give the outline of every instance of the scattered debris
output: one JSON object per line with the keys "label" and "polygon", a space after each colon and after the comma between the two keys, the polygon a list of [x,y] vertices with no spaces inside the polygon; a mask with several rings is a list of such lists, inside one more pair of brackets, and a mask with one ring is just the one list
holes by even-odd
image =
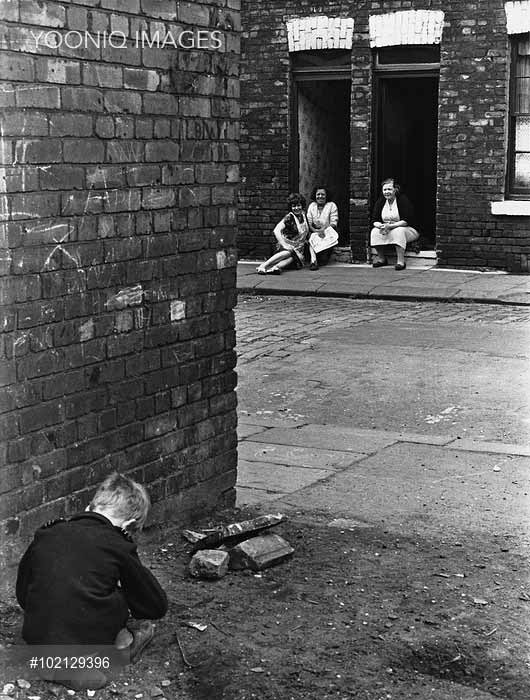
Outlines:
{"label": "scattered debris", "polygon": [[265,671],[265,669],[261,667],[256,667],[249,669],[252,671],[250,672],[259,673],[264,673]]}
{"label": "scattered debris", "polygon": [[96,692],[95,690],[87,690],[87,696],[91,698],[95,696]]}
{"label": "scattered debris", "polygon": [[370,526],[368,523],[353,519],[340,518],[332,520],[328,523],[328,527],[337,528],[337,529],[352,530],[356,528],[362,527],[366,528]]}
{"label": "scattered debris", "polygon": [[201,541],[207,536],[206,533],[198,532],[190,529],[182,530],[182,534],[190,543],[195,544]]}
{"label": "scattered debris", "polygon": [[457,656],[456,656],[447,662],[443,664],[442,664],[441,668],[445,667],[460,660],[461,660],[462,657],[461,654],[457,654]]}
{"label": "scattered debris", "polygon": [[23,679],[17,679],[16,684],[17,682],[18,687],[22,689],[28,689],[32,686],[31,685],[27,680]]}
{"label": "scattered debris", "polygon": [[[192,670],[193,665],[188,661],[184,651],[183,647],[176,631],[174,633],[175,642],[176,641],[180,651],[181,657],[186,667]],[[162,681],[161,686],[166,688],[170,683],[170,681]]]}
{"label": "scattered debris", "polygon": [[254,571],[258,571],[265,568],[278,564],[292,555],[294,550],[289,543],[278,535],[270,534],[251,538],[237,545],[231,550],[230,557],[230,567],[233,569],[242,569],[249,568]]}
{"label": "scattered debris", "polygon": [[[206,529],[199,533],[195,531],[185,530],[182,533],[184,537],[194,544],[194,549],[206,549],[224,542],[237,540],[243,536],[249,537],[253,534],[277,525],[286,519],[285,515],[279,513],[259,516],[250,520],[238,522],[226,525],[220,525],[214,528]],[[203,535],[200,539],[196,540],[199,535]]]}
{"label": "scattered debris", "polygon": [[2,694],[6,695],[10,695],[14,693],[15,691],[15,685],[12,683],[8,683],[4,685],[2,692]]}
{"label": "scattered debris", "polygon": [[152,698],[160,697],[164,695],[164,691],[162,689],[155,686],[155,687],[151,689],[150,694]]}
{"label": "scattered debris", "polygon": [[193,628],[201,632],[205,632],[208,627],[208,625],[204,623],[191,621],[187,621],[183,623],[189,627]]}
{"label": "scattered debris", "polygon": [[484,606],[484,605],[488,605],[488,601],[484,599],[480,598],[473,598],[472,601],[474,604]]}
{"label": "scattered debris", "polygon": [[227,572],[230,559],[230,555],[226,551],[211,549],[206,549],[195,553],[190,562],[189,569],[191,575],[198,578],[213,579],[221,579]]}
{"label": "scattered debris", "polygon": [[[161,686],[163,687],[167,687],[171,685],[171,680],[164,680],[161,682]],[[178,639],[177,637],[177,641],[178,643]]]}
{"label": "scattered debris", "polygon": [[497,630],[497,628],[496,627],[491,630],[491,631],[484,633],[485,638],[486,637],[489,637],[493,635]]}

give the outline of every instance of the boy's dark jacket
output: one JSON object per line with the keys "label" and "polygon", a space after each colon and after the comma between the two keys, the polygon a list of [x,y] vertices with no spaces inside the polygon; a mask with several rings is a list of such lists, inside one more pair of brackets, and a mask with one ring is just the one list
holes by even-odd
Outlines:
{"label": "boy's dark jacket", "polygon": [[58,521],[39,529],[19,565],[16,587],[17,599],[24,611],[23,637],[28,644],[112,644],[119,630],[124,627],[129,614],[138,619],[158,619],[167,613],[167,597],[153,574],[140,563],[135,543],[121,530],[100,514],[85,511],[67,521]]}

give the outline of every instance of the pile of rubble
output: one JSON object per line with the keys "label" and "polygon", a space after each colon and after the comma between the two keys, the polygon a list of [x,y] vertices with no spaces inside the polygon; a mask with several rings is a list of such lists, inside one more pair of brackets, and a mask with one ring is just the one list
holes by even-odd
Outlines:
{"label": "pile of rubble", "polygon": [[193,546],[193,555],[189,565],[191,576],[207,579],[220,579],[230,570],[248,569],[258,571],[282,562],[293,554],[294,550],[287,541],[278,535],[264,532],[283,522],[286,518],[282,513],[263,515],[250,520],[224,525],[200,531],[184,530],[182,534]]}

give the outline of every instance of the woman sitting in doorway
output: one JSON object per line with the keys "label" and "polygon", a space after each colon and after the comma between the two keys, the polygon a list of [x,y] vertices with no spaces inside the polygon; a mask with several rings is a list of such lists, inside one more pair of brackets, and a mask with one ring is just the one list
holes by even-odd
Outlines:
{"label": "woman sitting in doorway", "polygon": [[260,274],[280,274],[282,270],[290,266],[297,268],[303,267],[306,252],[309,247],[311,263],[311,270],[316,263],[316,253],[308,246],[309,227],[307,218],[304,212],[305,204],[305,199],[301,194],[293,193],[288,196],[289,213],[276,225],[273,232],[277,242],[277,252],[270,258],[259,266],[256,271]]}
{"label": "woman sitting in doorway", "polygon": [[[331,227],[338,231],[338,222],[339,218],[337,205],[332,200],[332,195],[328,187],[320,185],[313,189],[311,197],[312,200],[307,211],[307,217],[311,233],[315,232],[323,237],[325,228]],[[333,249],[332,247],[317,253],[317,262],[311,265],[310,269],[318,269],[318,264],[325,265],[329,260]]]}
{"label": "woman sitting in doorway", "polygon": [[411,203],[405,195],[400,193],[400,187],[394,178],[386,178],[382,183],[382,194],[375,204],[372,217],[373,227],[371,231],[370,244],[377,252],[377,259],[372,263],[374,268],[387,265],[384,246],[391,245],[395,246],[397,261],[394,269],[401,270],[407,268],[404,257],[407,244],[419,239],[419,234],[415,227],[415,214]]}

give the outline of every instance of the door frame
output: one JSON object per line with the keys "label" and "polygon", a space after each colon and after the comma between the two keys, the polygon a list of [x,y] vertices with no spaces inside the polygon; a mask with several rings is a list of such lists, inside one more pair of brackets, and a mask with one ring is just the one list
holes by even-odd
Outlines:
{"label": "door frame", "polygon": [[[331,58],[327,60],[326,53],[330,50],[318,49],[313,51],[290,54],[290,76],[289,115],[288,184],[290,192],[298,191],[299,183],[300,160],[298,112],[298,84],[305,82],[346,80],[350,81],[350,97],[351,95],[351,50],[339,50],[336,59]],[[296,58],[303,59],[296,65]]]}
{"label": "door frame", "polygon": [[351,95],[351,68],[339,66],[333,69],[328,66],[319,67],[315,66],[310,68],[291,68],[291,93],[289,101],[289,131],[290,135],[289,142],[289,192],[298,192],[300,181],[300,140],[298,128],[298,87],[301,83],[326,82],[337,80],[347,80],[350,84],[350,97]]}
{"label": "door frame", "polygon": [[[378,197],[380,182],[384,174],[379,172],[379,152],[382,127],[380,115],[382,111],[380,103],[382,96],[381,82],[390,80],[422,78],[430,77],[437,79],[439,88],[439,64],[428,63],[406,64],[378,64],[376,59],[374,67],[374,75],[372,97],[372,142],[371,193],[370,212]],[[436,178],[435,199],[434,204],[435,208],[434,217],[436,221],[436,196],[438,183]],[[436,231],[434,231],[434,247],[436,244]],[[436,127],[438,139],[438,119]]]}

